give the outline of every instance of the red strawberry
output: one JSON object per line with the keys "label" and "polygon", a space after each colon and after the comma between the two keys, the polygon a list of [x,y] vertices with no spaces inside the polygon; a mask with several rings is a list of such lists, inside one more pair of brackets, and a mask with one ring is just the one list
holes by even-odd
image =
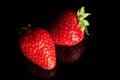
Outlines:
{"label": "red strawberry", "polygon": [[19,39],[19,45],[22,52],[27,58],[36,64],[45,69],[49,70],[54,68],[56,64],[56,57],[55,46],[53,42],[51,37],[47,31],[41,28],[37,27],[35,28],[31,28],[22,34]]}
{"label": "red strawberry", "polygon": [[84,13],[85,10],[83,6],[80,10],[79,9],[76,15],[74,12],[75,11],[69,10],[60,15],[59,17],[50,28],[50,29],[49,31],[53,39],[55,44],[60,45],[70,46],[75,45],[82,41],[84,37],[84,30],[88,35],[87,26],[89,26],[89,24],[87,20],[84,19],[89,15],[91,14],[87,13]]}

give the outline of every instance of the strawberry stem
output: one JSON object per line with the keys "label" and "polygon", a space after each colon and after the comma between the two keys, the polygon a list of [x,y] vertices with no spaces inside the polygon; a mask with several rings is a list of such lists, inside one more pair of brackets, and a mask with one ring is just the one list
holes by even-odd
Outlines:
{"label": "strawberry stem", "polygon": [[28,30],[32,27],[31,24],[28,24],[24,26],[24,28],[23,26],[19,32],[20,35],[23,31]]}
{"label": "strawberry stem", "polygon": [[86,20],[84,19],[88,16],[92,14],[88,13],[85,13],[85,7],[83,6],[82,8],[77,11],[78,24],[78,27],[81,27],[82,31],[85,31],[87,35],[89,35],[88,31],[87,26],[89,26],[89,22]]}

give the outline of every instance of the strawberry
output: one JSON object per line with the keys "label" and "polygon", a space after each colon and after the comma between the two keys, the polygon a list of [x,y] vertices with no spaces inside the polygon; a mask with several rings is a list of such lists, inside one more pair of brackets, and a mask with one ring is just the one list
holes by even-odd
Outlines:
{"label": "strawberry", "polygon": [[50,28],[49,31],[53,39],[55,44],[60,45],[70,46],[75,45],[82,41],[84,37],[84,31],[89,35],[88,33],[87,26],[89,26],[89,24],[87,20],[84,19],[89,15],[91,14],[87,13],[83,13],[85,12],[85,8],[83,6],[82,8],[78,10],[77,14],[73,13],[75,12],[71,10],[69,10],[63,13],[59,16],[57,20],[55,20],[55,21]]}
{"label": "strawberry", "polygon": [[21,35],[19,39],[19,44],[21,51],[28,59],[42,68],[45,69],[49,70],[54,68],[56,64],[56,59],[55,46],[51,37],[48,32],[48,31],[45,30],[45,29],[38,27],[34,28],[31,28],[26,31],[23,33]]}

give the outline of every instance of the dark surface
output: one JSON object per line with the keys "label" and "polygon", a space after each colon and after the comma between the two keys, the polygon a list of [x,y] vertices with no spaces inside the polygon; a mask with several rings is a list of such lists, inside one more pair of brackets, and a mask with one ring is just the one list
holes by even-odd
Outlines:
{"label": "dark surface", "polygon": [[[13,14],[17,14],[13,17],[15,17],[15,38],[15,46],[11,48],[13,48],[15,52],[11,53],[14,54],[10,58],[9,72],[6,73],[8,74],[12,74],[11,78],[12,77],[15,78],[17,80],[56,80],[66,80],[71,79],[78,80],[82,78],[89,78],[92,77],[93,79],[96,74],[96,63],[97,65],[96,56],[97,52],[96,51],[96,13],[96,5],[97,5],[93,0],[93,2],[89,0],[61,0],[57,1],[45,0],[41,1],[35,5],[28,5],[24,4],[22,5],[16,4],[17,9],[15,10]],[[85,37],[84,42],[85,43],[84,46],[85,48],[82,54],[82,58],[81,56],[76,62],[72,63],[65,63],[60,60],[57,60],[57,65],[54,70],[48,71],[41,69],[40,69],[35,65],[33,64],[24,57],[19,49],[17,41],[19,36],[17,33],[17,30],[21,28],[22,26],[27,24],[30,23],[34,26],[38,26],[42,27],[46,29],[55,19],[60,13],[66,10],[71,9],[75,11],[76,11],[83,6],[85,6],[86,12],[93,14],[86,19],[90,22],[90,26],[88,28],[90,35]],[[31,73],[32,72],[34,73]]]}

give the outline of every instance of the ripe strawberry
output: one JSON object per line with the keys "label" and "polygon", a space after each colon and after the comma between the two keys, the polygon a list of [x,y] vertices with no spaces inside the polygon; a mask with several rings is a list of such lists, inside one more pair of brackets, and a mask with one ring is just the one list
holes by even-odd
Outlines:
{"label": "ripe strawberry", "polygon": [[84,19],[89,15],[90,15],[89,13],[85,13],[84,14],[85,10],[83,6],[79,11],[78,9],[77,15],[73,12],[75,11],[69,10],[60,15],[56,21],[54,22],[52,26],[51,26],[49,31],[53,39],[55,44],[60,45],[70,46],[75,45],[82,41],[84,37],[84,30],[88,35],[87,26],[89,26],[89,24],[87,20]]}
{"label": "ripe strawberry", "polygon": [[54,68],[56,64],[56,59],[55,46],[53,42],[51,37],[47,31],[41,28],[37,27],[35,28],[30,28],[30,29],[23,33],[22,34],[19,39],[19,45],[22,52],[26,57],[34,63],[45,69],[49,70]]}

